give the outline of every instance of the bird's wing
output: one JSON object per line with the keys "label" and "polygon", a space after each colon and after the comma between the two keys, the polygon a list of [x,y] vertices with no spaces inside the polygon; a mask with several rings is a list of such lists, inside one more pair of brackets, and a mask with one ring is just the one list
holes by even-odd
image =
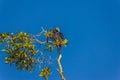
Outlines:
{"label": "bird's wing", "polygon": [[59,31],[59,35],[63,41],[64,38],[64,35],[60,32]]}

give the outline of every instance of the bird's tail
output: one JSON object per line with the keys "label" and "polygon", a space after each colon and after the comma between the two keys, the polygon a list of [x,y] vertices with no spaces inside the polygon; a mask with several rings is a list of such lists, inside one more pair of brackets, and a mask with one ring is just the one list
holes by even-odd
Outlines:
{"label": "bird's tail", "polygon": [[58,53],[61,54],[61,46],[56,47],[58,48]]}

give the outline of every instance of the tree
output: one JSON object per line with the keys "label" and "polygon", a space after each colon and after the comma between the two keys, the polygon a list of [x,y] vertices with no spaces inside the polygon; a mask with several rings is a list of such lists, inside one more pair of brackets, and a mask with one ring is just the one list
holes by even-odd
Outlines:
{"label": "tree", "polygon": [[[61,50],[62,47],[67,45],[68,41],[68,40],[64,38],[63,34],[61,33],[59,28],[57,27],[53,30],[48,30],[48,31],[42,28],[42,31],[39,33],[35,35],[24,32],[10,33],[7,32],[0,34],[0,44],[3,44],[4,46],[2,50],[2,52],[4,52],[6,53],[5,62],[7,64],[14,64],[18,70],[23,70],[32,71],[35,67],[37,65],[41,67],[42,67],[39,76],[45,78],[45,80],[48,80],[48,76],[52,75],[51,74],[51,67],[48,65],[51,65],[51,55],[46,55],[44,52],[44,50],[46,50],[50,52],[54,52],[53,51],[56,46],[58,51],[58,55],[59,55],[57,59],[58,69],[57,71],[59,72],[61,79],[61,80],[65,80],[62,67],[61,62],[62,55]],[[44,41],[39,40],[42,38],[44,38]]]}

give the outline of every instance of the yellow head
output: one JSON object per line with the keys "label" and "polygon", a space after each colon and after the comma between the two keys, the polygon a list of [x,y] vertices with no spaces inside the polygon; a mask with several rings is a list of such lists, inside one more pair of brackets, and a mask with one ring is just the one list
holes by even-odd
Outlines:
{"label": "yellow head", "polygon": [[56,27],[55,30],[60,31],[60,28],[58,27]]}

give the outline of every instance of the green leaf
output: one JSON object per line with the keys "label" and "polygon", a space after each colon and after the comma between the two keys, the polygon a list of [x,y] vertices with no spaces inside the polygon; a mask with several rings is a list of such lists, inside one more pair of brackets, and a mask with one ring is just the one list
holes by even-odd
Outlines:
{"label": "green leaf", "polygon": [[9,64],[9,61],[5,61],[6,64]]}
{"label": "green leaf", "polygon": [[54,48],[53,47],[52,45],[47,45],[46,48],[48,51],[52,52]]}
{"label": "green leaf", "polygon": [[5,52],[6,52],[6,49],[3,49],[0,51]]}
{"label": "green leaf", "polygon": [[49,67],[44,67],[40,73],[39,76],[42,77],[47,77],[51,74],[50,73],[51,68]]}
{"label": "green leaf", "polygon": [[41,77],[45,76],[44,75],[44,72],[42,72],[38,75]]}

